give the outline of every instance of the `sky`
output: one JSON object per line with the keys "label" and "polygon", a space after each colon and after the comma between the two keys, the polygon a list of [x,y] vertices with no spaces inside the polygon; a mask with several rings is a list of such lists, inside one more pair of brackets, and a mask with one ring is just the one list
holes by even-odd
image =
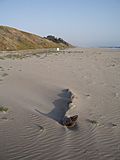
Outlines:
{"label": "sky", "polygon": [[63,38],[65,40],[74,45],[82,47],[91,47],[114,46],[120,46],[120,0],[0,0],[0,25],[9,26],[43,36],[52,35]]}

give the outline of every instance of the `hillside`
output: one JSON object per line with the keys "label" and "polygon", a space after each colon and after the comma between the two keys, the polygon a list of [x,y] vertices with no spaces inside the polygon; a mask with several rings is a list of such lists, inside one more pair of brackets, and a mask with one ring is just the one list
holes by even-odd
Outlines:
{"label": "hillside", "polygon": [[6,26],[0,26],[0,51],[9,50],[7,51],[18,50],[25,50],[30,49],[47,48],[57,48],[55,47],[64,48],[70,47],[72,46],[60,38],[58,38],[59,42],[51,39],[47,38],[44,37],[44,38],[37,35],[26,32],[13,28]]}

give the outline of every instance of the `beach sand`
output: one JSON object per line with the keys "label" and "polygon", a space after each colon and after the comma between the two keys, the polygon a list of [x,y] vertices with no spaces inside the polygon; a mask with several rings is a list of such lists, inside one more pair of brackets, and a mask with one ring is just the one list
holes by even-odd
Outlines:
{"label": "beach sand", "polygon": [[[77,160],[120,160],[120,50],[114,49],[93,49],[73,48],[65,51],[47,55],[42,54],[39,56],[33,56],[21,59],[12,59],[10,58],[0,59],[0,106],[4,106],[8,108],[8,112],[0,111],[0,160]],[[75,107],[71,110],[67,112],[70,115],[78,114],[78,121],[76,126],[72,128],[68,128],[62,125],[61,122],[66,113],[66,107],[68,99],[65,90],[70,89],[75,96],[75,102],[74,100]]]}

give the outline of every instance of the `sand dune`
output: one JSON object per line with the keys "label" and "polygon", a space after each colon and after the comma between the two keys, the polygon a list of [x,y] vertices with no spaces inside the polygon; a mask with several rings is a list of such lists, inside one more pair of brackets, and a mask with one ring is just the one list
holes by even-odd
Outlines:
{"label": "sand dune", "polygon": [[[39,56],[34,56],[26,58],[13,60],[8,58],[0,59],[0,106],[4,106],[8,108],[7,112],[0,111],[0,160],[39,160],[43,159],[48,160],[56,159],[63,160],[120,160],[120,51],[112,49],[75,49],[67,50],[59,54],[50,54],[46,56],[41,55]],[[67,113],[70,115],[78,114],[78,121],[76,127],[70,129],[62,125],[61,121]],[[66,88],[69,88],[76,97],[74,103],[76,107],[72,110],[68,110],[67,105],[69,96],[64,92]]]}

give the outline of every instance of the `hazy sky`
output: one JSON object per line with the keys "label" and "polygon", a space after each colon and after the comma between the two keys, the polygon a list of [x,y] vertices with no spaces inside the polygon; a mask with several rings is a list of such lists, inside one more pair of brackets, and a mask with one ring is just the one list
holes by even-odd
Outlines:
{"label": "hazy sky", "polygon": [[17,28],[43,36],[46,36],[51,34],[55,36],[60,37],[71,43],[75,45],[84,46],[103,46],[120,45],[120,0],[0,0],[0,25],[6,25]]}

